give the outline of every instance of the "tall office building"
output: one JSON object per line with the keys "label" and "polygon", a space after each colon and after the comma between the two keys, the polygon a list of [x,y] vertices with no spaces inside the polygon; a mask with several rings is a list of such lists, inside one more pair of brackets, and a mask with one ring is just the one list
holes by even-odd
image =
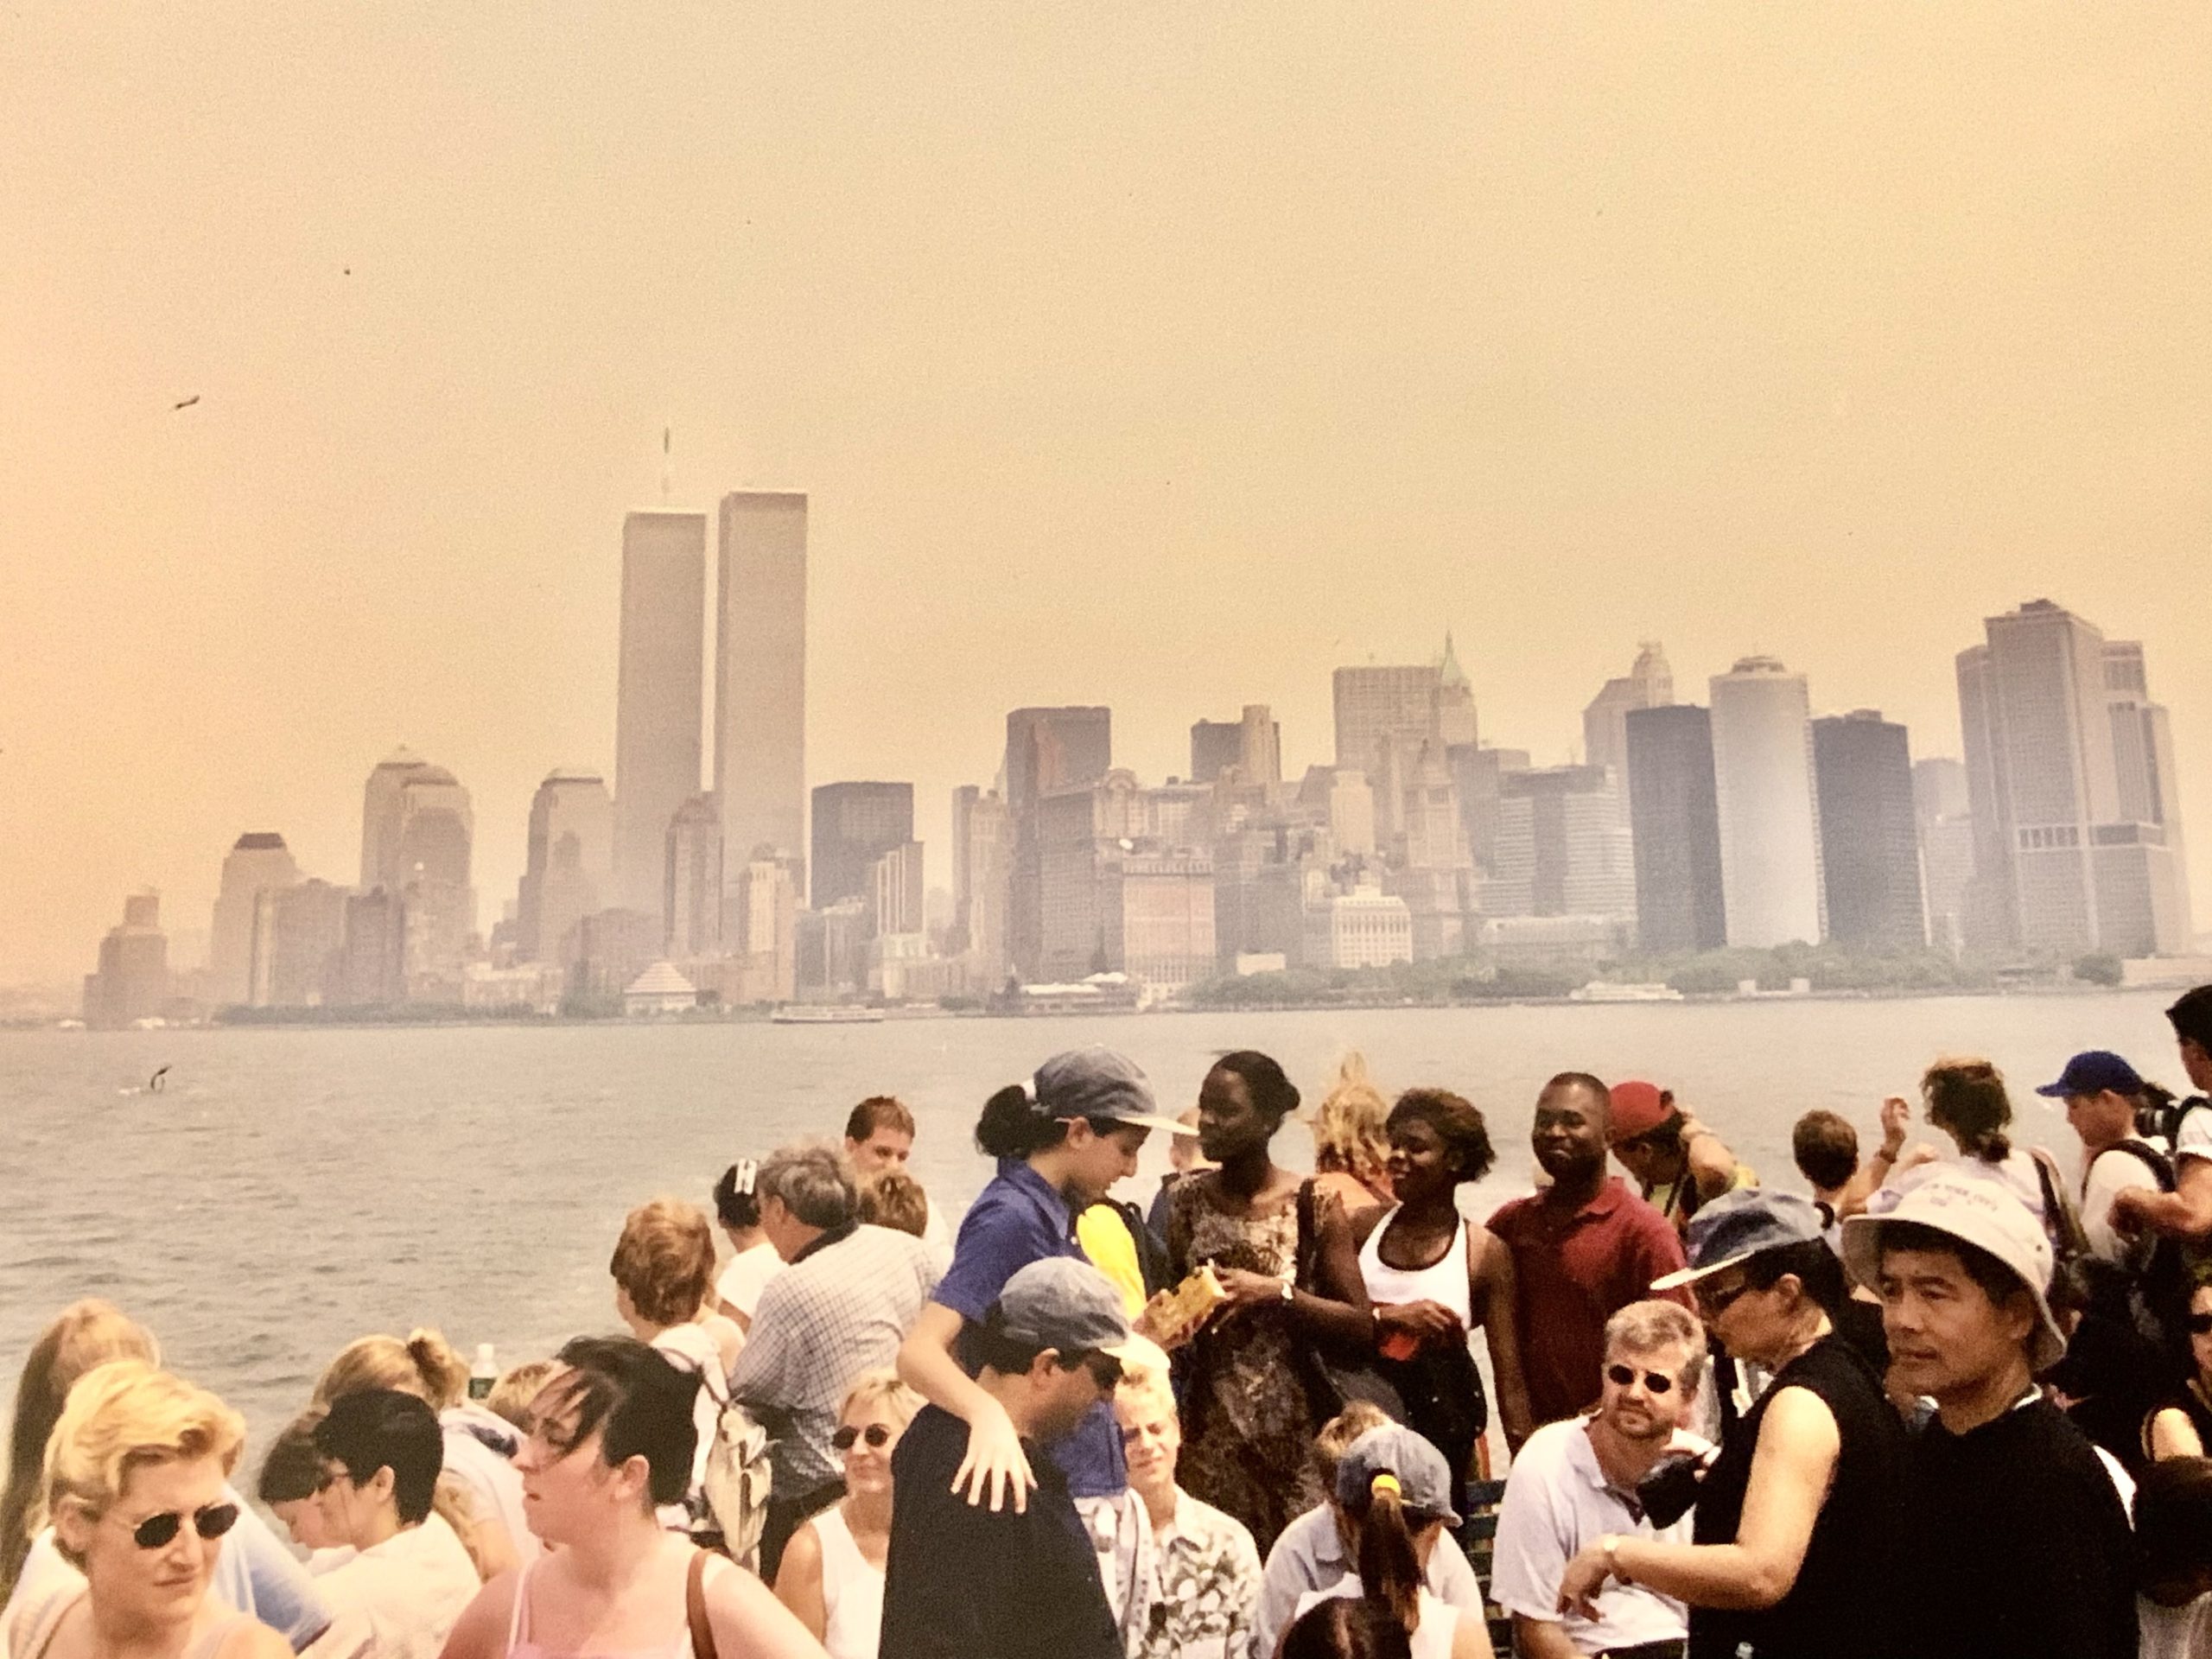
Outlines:
{"label": "tall office building", "polygon": [[1111,766],[1111,716],[1109,709],[1096,706],[1020,709],[1008,713],[1003,769],[1011,840],[1007,945],[1011,971],[1034,979],[1045,957],[1043,842],[1039,821],[1039,802],[1052,792],[1087,786],[1104,778]]}
{"label": "tall office building", "polygon": [[2139,645],[2106,641],[2096,626],[2045,599],[1985,621],[1985,642],[1959,655],[1957,671],[1975,846],[1975,880],[1969,908],[1980,944],[2064,952],[2101,950],[2126,956],[2178,953],[2189,948],[2190,923],[2186,880],[2180,863],[2181,827],[2173,803],[2171,741],[2162,710],[2149,703]]}
{"label": "tall office building", "polygon": [[468,791],[443,767],[427,766],[410,772],[399,789],[399,830],[394,869],[402,910],[404,977],[408,1001],[459,1001],[463,969],[475,927],[476,895],[472,885],[473,809]]}
{"label": "tall office building", "polygon": [[252,969],[256,906],[262,893],[295,886],[302,877],[280,833],[251,831],[239,836],[224,862],[211,925],[209,1001],[217,1007],[248,1005],[252,1000]]}
{"label": "tall office building", "polygon": [[811,855],[809,871],[811,907],[821,910],[849,898],[871,898],[872,868],[884,855],[913,839],[913,788],[910,783],[857,781],[825,784],[812,790]]}
{"label": "tall office building", "polygon": [[1007,972],[1007,908],[1011,865],[1010,823],[1006,804],[997,792],[967,785],[954,791],[952,803],[953,896],[953,949],[968,959],[970,983],[995,991]]}
{"label": "tall office building", "polygon": [[1961,760],[1932,756],[1914,762],[1912,772],[1916,819],[1930,943],[1955,953],[1963,949],[1969,936],[1967,902],[1974,871],[1974,832],[1970,813],[1967,770]]}
{"label": "tall office building", "polygon": [[701,788],[701,741],[706,563],[706,518],[701,512],[639,512],[625,517],[618,683],[614,817],[615,893],[609,902],[659,918],[665,926],[665,840],[673,815]]}
{"label": "tall office building", "polygon": [[82,1014],[86,1026],[98,1029],[118,1029],[160,1014],[171,996],[172,984],[167,960],[167,942],[159,923],[159,893],[146,889],[126,897],[123,922],[105,933],[99,948],[97,970],[84,979]]}
{"label": "tall office building", "polygon": [[1338,667],[1332,676],[1336,766],[1365,772],[1372,783],[1382,776],[1384,754],[1393,749],[1419,751],[1423,745],[1440,740],[1438,704],[1440,672],[1436,664]]}
{"label": "tall office building", "polygon": [[1447,630],[1442,655],[1437,669],[1436,716],[1438,741],[1443,746],[1473,745],[1478,741],[1477,712],[1471,684],[1459,663],[1451,634]]}
{"label": "tall office building", "polygon": [[293,886],[263,889],[256,901],[250,1001],[253,1007],[302,1007],[338,1001],[349,889],[312,878]]}
{"label": "tall office building", "polygon": [[739,492],[724,496],[720,510],[715,676],[714,788],[720,806],[724,842],[732,850],[731,880],[760,849],[794,860],[805,854],[806,495],[794,492]]}
{"label": "tall office building", "polygon": [[1672,674],[1660,643],[1644,640],[1628,675],[1609,679],[1583,712],[1585,764],[1611,768],[1618,774],[1624,774],[1626,761],[1625,720],[1630,710],[1667,706],[1675,702]]}
{"label": "tall office building", "polygon": [[666,918],[665,953],[671,962],[706,958],[720,956],[726,842],[714,797],[699,793],[685,802],[671,817],[666,832],[663,912]]}
{"label": "tall office building", "polygon": [[529,822],[525,870],[518,889],[516,940],[518,955],[527,961],[563,962],[575,959],[575,931],[584,918],[613,903],[613,804],[602,778],[595,771],[557,767],[543,780],[533,798]]}
{"label": "tall office building", "polygon": [[365,786],[359,887],[364,893],[381,887],[396,889],[398,882],[398,843],[402,814],[401,789],[410,776],[428,768],[428,763],[403,746],[372,769]]}
{"label": "tall office building", "polygon": [[1476,869],[1486,874],[1494,872],[1503,777],[1509,772],[1529,767],[1529,752],[1478,745],[1454,745],[1446,753],[1454,789],[1465,828],[1470,855]]}
{"label": "tall office building", "polygon": [[1773,657],[1755,656],[1738,660],[1730,672],[1711,679],[1711,721],[1727,936],[1731,946],[1768,948],[1793,941],[1816,943],[1825,936],[1820,833],[1812,764],[1809,704],[1805,677],[1791,674]]}
{"label": "tall office building", "polygon": [[886,850],[868,868],[869,931],[871,938],[891,935],[921,935],[925,930],[925,850],[921,842],[911,840]]}
{"label": "tall office building", "polygon": [[1628,711],[1624,721],[1624,754],[1629,779],[1640,948],[1656,954],[1716,950],[1728,943],[1711,719],[1707,709],[1695,705],[1669,704]]}
{"label": "tall office building", "polygon": [[1908,733],[1904,726],[1884,721],[1876,710],[1860,710],[1812,722],[1828,937],[1839,943],[1866,950],[1899,950],[1921,948],[1928,940]]}
{"label": "tall office building", "polygon": [[1214,784],[1229,768],[1236,768],[1240,781],[1248,785],[1273,785],[1281,783],[1280,729],[1266,705],[1246,705],[1238,721],[1199,721],[1192,725],[1189,779],[1195,784]]}
{"label": "tall office building", "polygon": [[1501,775],[1495,872],[1483,887],[1483,914],[1493,917],[1592,916],[1627,922],[1637,917],[1636,875],[1630,830],[1621,814],[1617,779],[1606,766],[1580,766],[1513,771]]}

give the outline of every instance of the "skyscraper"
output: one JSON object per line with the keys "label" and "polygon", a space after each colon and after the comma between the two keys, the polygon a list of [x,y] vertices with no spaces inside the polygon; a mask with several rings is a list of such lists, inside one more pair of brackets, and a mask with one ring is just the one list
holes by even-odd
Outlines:
{"label": "skyscraper", "polygon": [[224,862],[211,925],[209,1000],[217,1007],[247,1005],[252,1001],[252,970],[256,905],[263,892],[292,887],[302,880],[301,874],[280,833],[249,832],[239,836]]}
{"label": "skyscraper", "polygon": [[1011,840],[1007,946],[1012,971],[1034,978],[1046,955],[1043,843],[1038,819],[1039,803],[1048,793],[1090,785],[1104,778],[1111,765],[1111,713],[1100,706],[1017,709],[1008,714],[1003,772]]}
{"label": "skyscraper", "polygon": [[251,1001],[252,1007],[308,1007],[339,1000],[348,889],[312,878],[293,886],[263,889],[257,898],[255,910]]}
{"label": "skyscraper", "polygon": [[1447,631],[1437,671],[1436,690],[1436,728],[1438,741],[1441,746],[1473,745],[1478,741],[1477,712],[1471,685],[1457,658],[1451,633]]}
{"label": "skyscraper", "polygon": [[665,838],[675,811],[700,790],[706,524],[702,513],[642,512],[627,514],[624,523],[620,635],[618,670],[614,838],[615,902],[665,923]]}
{"label": "skyscraper", "polygon": [[1190,758],[1188,776],[1193,782],[1211,784],[1217,779],[1224,769],[1237,765],[1242,758],[1243,731],[1241,722],[1201,720],[1193,723],[1190,729]]}
{"label": "skyscraper", "polygon": [[672,961],[713,957],[720,955],[725,858],[725,838],[713,797],[699,793],[685,802],[671,817],[665,836],[664,912],[667,918],[665,954]]}
{"label": "skyscraper", "polygon": [[1916,760],[1912,771],[1916,826],[1930,943],[1956,953],[1968,938],[1967,903],[1974,868],[1974,832],[1970,815],[1967,769],[1961,761],[1944,756]]}
{"label": "skyscraper", "polygon": [[473,810],[468,791],[443,767],[426,766],[410,772],[399,788],[399,827],[396,868],[403,925],[403,957],[406,998],[418,1001],[459,1001],[461,975],[475,925],[475,894],[472,885]]}
{"label": "skyscraper", "polygon": [[1501,774],[1495,874],[1483,887],[1483,913],[1487,916],[1598,916],[1626,922],[1637,915],[1636,876],[1630,831],[1619,810],[1618,779],[1606,767],[1584,766],[1514,770]]}
{"label": "skyscraper", "polygon": [[1907,729],[1869,709],[1812,722],[1828,934],[1836,942],[1862,949],[1895,950],[1919,948],[1928,941]]}
{"label": "skyscraper", "polygon": [[869,868],[869,937],[879,938],[887,935],[920,935],[925,930],[925,885],[923,843],[911,840],[887,849]]}
{"label": "skyscraper", "polygon": [[613,805],[602,779],[595,771],[558,767],[545,777],[533,797],[528,830],[526,868],[518,889],[516,942],[524,960],[555,962],[574,959],[573,931],[583,918],[613,903]]}
{"label": "skyscraper", "polygon": [[739,492],[724,496],[720,509],[715,676],[714,788],[721,809],[724,842],[732,851],[731,881],[761,848],[794,860],[805,854],[806,495],[794,493]]}
{"label": "skyscraper", "polygon": [[1773,657],[1755,656],[1738,660],[1729,673],[1711,679],[1711,726],[1727,933],[1730,946],[1767,948],[1793,941],[1816,943],[1825,935],[1819,827],[1812,766],[1809,706],[1805,677],[1791,674]]}
{"label": "skyscraper", "polygon": [[158,893],[145,889],[126,898],[123,922],[107,931],[99,946],[98,970],[84,978],[83,1015],[86,1026],[99,1029],[124,1029],[138,1020],[158,1016],[170,997],[172,987],[167,960],[167,941],[160,925]]}
{"label": "skyscraper", "polygon": [[856,781],[826,784],[812,790],[811,854],[809,873],[812,908],[823,909],[849,898],[871,898],[873,865],[888,852],[913,839],[913,788],[910,783]]}
{"label": "skyscraper", "polygon": [[2045,599],[1985,621],[1985,643],[1961,652],[1956,663],[1975,844],[1975,880],[1969,906],[1980,944],[2064,951],[2102,950],[2129,956],[2185,950],[2190,926],[2186,879],[2180,864],[2181,826],[2172,806],[2171,751],[2163,710],[2149,703],[2139,645],[2106,641],[2097,627]]}
{"label": "skyscraper", "polygon": [[1643,641],[1629,675],[1609,679],[1583,712],[1585,763],[1624,772],[1626,765],[1625,719],[1630,710],[1672,705],[1675,697],[1671,671],[1659,641]]}
{"label": "skyscraper", "polygon": [[995,991],[1006,976],[1007,967],[1007,916],[1011,864],[1011,830],[1006,804],[997,792],[968,785],[953,792],[952,816],[955,945],[968,959],[971,985]]}
{"label": "skyscraper", "polygon": [[1435,664],[1338,667],[1332,676],[1336,766],[1363,771],[1379,787],[1385,751],[1393,747],[1414,749],[1440,738],[1438,719],[1439,667]]}
{"label": "skyscraper", "polygon": [[1281,783],[1280,728],[1266,705],[1246,705],[1238,721],[1198,721],[1191,727],[1190,781],[1200,784],[1213,784],[1229,767],[1237,768],[1243,784],[1273,785]]}
{"label": "skyscraper", "polygon": [[401,814],[401,790],[408,778],[429,765],[404,746],[373,767],[365,785],[359,887],[364,893],[382,887],[396,890],[398,880],[398,843]]}
{"label": "skyscraper", "polygon": [[1631,786],[1630,804],[1639,940],[1642,949],[1653,953],[1699,951],[1720,948],[1728,942],[1712,733],[1709,711],[1696,705],[1668,704],[1627,711],[1624,721],[1625,765]]}

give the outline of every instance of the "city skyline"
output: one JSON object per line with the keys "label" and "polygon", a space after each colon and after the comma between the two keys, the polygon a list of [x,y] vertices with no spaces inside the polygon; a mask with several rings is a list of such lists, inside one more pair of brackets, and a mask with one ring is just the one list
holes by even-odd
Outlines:
{"label": "city skyline", "polygon": [[[909,779],[938,886],[950,789],[991,779],[1007,708],[1112,703],[1118,761],[1154,780],[1185,771],[1190,724],[1263,702],[1281,724],[1285,774],[1329,753],[1329,670],[1427,660],[1451,626],[1489,736],[1555,766],[1580,743],[1580,711],[1645,637],[1665,641],[1681,696],[1743,655],[1770,652],[1810,678],[1816,715],[1878,707],[1928,755],[1960,755],[1952,659],[1988,616],[2044,594],[2145,649],[2182,761],[2183,820],[2212,825],[2212,655],[2188,605],[2205,556],[2212,340],[2196,323],[2212,176],[2212,20],[2189,8],[2038,17],[1993,4],[1764,16],[1602,8],[1569,20],[1386,9],[1262,17],[1211,8],[1005,17],[960,8],[928,27],[838,4],[711,16],[581,11],[560,29],[490,12],[381,20],[308,0],[281,27],[124,3],[13,18],[0,62],[1,210],[39,257],[0,264],[0,378],[37,391],[2,416],[0,982],[72,982],[127,891],[157,885],[181,944],[211,912],[223,852],[243,832],[281,832],[302,869],[339,881],[354,868],[362,772],[403,741],[467,782],[486,923],[523,870],[529,799],[555,765],[615,770],[613,530],[631,508],[709,512],[732,489],[810,493],[807,780]],[[2212,892],[2212,833],[2189,849],[2200,916]]]}

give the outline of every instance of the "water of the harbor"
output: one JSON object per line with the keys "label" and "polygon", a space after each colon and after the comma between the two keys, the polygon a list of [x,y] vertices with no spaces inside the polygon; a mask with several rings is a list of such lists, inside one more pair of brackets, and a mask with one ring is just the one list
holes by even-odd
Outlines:
{"label": "water of the harbor", "polygon": [[[614,1325],[607,1262],[626,1209],[663,1192],[710,1205],[710,1185],[729,1160],[804,1135],[833,1134],[863,1095],[895,1092],[920,1120],[914,1173],[956,1213],[989,1176],[969,1135],[981,1101],[1060,1047],[1104,1042],[1135,1057],[1172,1113],[1192,1103],[1212,1055],[1255,1046],[1277,1057],[1312,1102],[1344,1051],[1361,1049],[1384,1090],[1440,1084],[1468,1095],[1489,1116],[1500,1165],[1468,1205],[1477,1211],[1529,1187],[1528,1124],[1539,1084],[1565,1068],[1653,1078],[1675,1089],[1768,1179],[1796,1185],[1787,1150],[1790,1124],[1815,1106],[1850,1116],[1871,1147],[1884,1095],[1913,1095],[1919,1071],[1941,1053],[1988,1054],[2008,1073],[2024,1140],[2077,1155],[2060,1111],[2032,1093],[2076,1048],[2112,1046],[2170,1085],[2183,1083],[2162,1012],[2171,992],[2078,995],[1160,1015],[1057,1020],[936,1020],[818,1027],[764,1025],[0,1033],[0,1386],[10,1395],[24,1351],[54,1311],[84,1295],[108,1298],[155,1329],[171,1366],[213,1388],[245,1413],[257,1447],[301,1405],[324,1362],[353,1337],[435,1325],[463,1351],[493,1341],[502,1365],[549,1352],[568,1336]],[[1154,1145],[1127,1196],[1148,1200],[1165,1154]],[[1294,1123],[1277,1145],[1285,1163],[1308,1162],[1311,1141]],[[162,1093],[144,1087],[162,1065],[171,1067]]]}

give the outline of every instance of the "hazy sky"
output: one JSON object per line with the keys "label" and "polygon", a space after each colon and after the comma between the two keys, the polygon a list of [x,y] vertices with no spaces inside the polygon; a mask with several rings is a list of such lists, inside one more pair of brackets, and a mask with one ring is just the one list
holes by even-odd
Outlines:
{"label": "hazy sky", "polygon": [[281,830],[310,873],[353,878],[365,771],[404,741],[473,788],[485,925],[513,893],[531,789],[556,762],[612,766],[619,536],[625,509],[658,504],[663,425],[675,429],[674,506],[756,486],[811,493],[810,779],[912,778],[940,884],[948,791],[992,776],[1011,705],[1110,702],[1118,760],[1155,779],[1185,769],[1190,721],[1274,704],[1289,767],[1329,758],[1329,669],[1430,656],[1453,626],[1488,737],[1565,760],[1589,695],[1658,637],[1685,698],[1753,647],[1809,672],[1816,712],[1872,704],[1911,724],[1916,754],[1959,752],[1952,659],[1989,613],[2044,594],[2145,645],[2180,747],[2199,916],[2212,914],[2212,13],[2199,4],[1517,5],[1128,0],[1082,3],[168,4],[16,0],[0,18],[0,982],[82,973],[130,887],[158,885],[171,931],[204,929],[221,855],[241,830]]}

